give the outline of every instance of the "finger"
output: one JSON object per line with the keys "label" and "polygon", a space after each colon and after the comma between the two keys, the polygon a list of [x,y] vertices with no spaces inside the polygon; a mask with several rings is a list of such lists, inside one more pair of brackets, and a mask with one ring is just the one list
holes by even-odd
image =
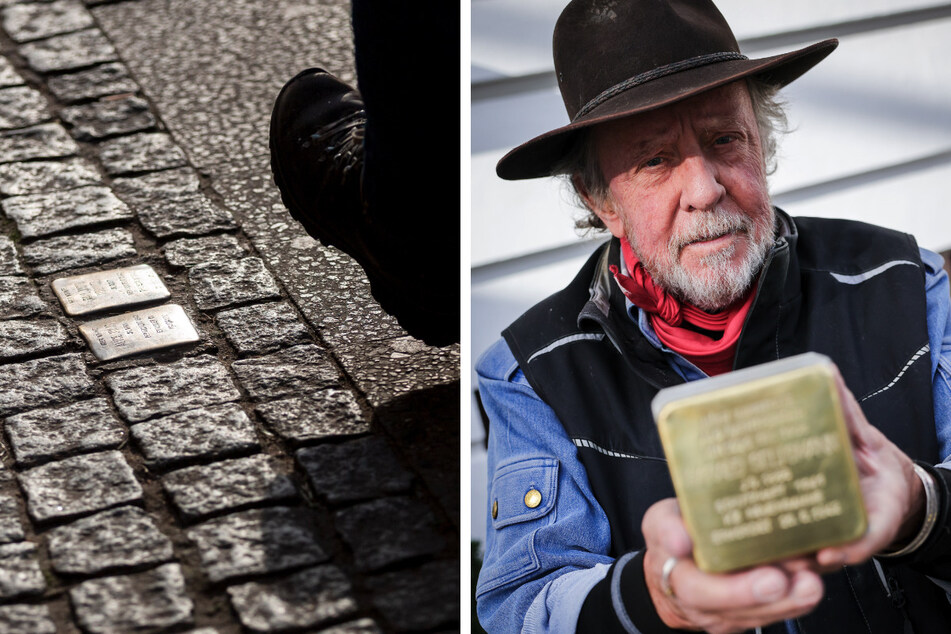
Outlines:
{"label": "finger", "polygon": [[721,621],[729,621],[747,628],[751,628],[787,619],[795,618],[811,612],[819,603],[824,593],[824,589],[820,576],[808,571],[801,571],[792,576],[789,581],[789,592],[781,599],[749,608],[736,609],[710,616]]}
{"label": "finger", "polygon": [[691,560],[684,560],[675,566],[669,578],[671,587],[681,604],[699,610],[709,612],[732,611],[751,608],[783,599],[790,590],[790,577],[777,567],[771,566],[762,566],[745,572],[726,574],[710,574],[700,571]]}
{"label": "finger", "polygon": [[693,544],[684,524],[680,511],[678,501],[674,498],[667,498],[652,505],[645,514],[642,524],[642,532],[648,547],[657,551],[658,545],[666,556],[685,558],[691,555],[693,548]]}

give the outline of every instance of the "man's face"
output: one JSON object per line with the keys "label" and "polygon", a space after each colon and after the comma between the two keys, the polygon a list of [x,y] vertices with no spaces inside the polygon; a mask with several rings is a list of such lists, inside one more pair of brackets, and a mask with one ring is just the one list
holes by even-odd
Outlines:
{"label": "man's face", "polygon": [[743,297],[755,278],[772,243],[774,214],[768,195],[760,139],[748,91],[744,82],[735,82],[659,110],[600,125],[594,131],[598,159],[610,192],[604,204],[595,210],[615,237],[626,236],[653,279],[676,297],[705,310],[721,310]]}

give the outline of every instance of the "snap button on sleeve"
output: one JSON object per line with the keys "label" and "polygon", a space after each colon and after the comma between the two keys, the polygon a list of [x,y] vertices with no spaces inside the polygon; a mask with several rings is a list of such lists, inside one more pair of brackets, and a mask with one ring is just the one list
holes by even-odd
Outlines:
{"label": "snap button on sleeve", "polygon": [[537,489],[531,488],[526,494],[524,498],[524,503],[528,508],[533,509],[537,507],[541,504],[542,499],[542,495]]}

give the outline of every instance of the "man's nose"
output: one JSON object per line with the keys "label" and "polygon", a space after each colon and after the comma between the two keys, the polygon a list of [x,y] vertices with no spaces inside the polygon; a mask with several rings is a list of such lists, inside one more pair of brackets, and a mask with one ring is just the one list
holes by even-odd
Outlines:
{"label": "man's nose", "polygon": [[719,176],[716,166],[705,157],[701,155],[692,155],[683,160],[678,167],[679,175],[681,182],[681,208],[685,211],[708,211],[714,209],[725,193],[725,189],[719,181]]}

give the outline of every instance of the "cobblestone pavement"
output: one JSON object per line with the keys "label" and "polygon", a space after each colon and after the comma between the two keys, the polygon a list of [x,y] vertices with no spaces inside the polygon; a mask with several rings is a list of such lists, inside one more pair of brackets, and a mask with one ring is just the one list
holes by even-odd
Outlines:
{"label": "cobblestone pavement", "polygon": [[[283,209],[267,168],[267,117],[280,86],[302,68],[319,65],[353,80],[348,4],[338,0],[53,0],[0,0],[0,418],[3,423],[0,478],[0,632],[356,632],[453,631],[459,629],[459,349],[433,349],[408,336],[373,301],[361,270],[346,256],[309,239]],[[109,362],[98,362],[77,330],[88,318],[67,316],[50,288],[55,278],[139,264],[151,265],[198,329],[199,343]]]}

